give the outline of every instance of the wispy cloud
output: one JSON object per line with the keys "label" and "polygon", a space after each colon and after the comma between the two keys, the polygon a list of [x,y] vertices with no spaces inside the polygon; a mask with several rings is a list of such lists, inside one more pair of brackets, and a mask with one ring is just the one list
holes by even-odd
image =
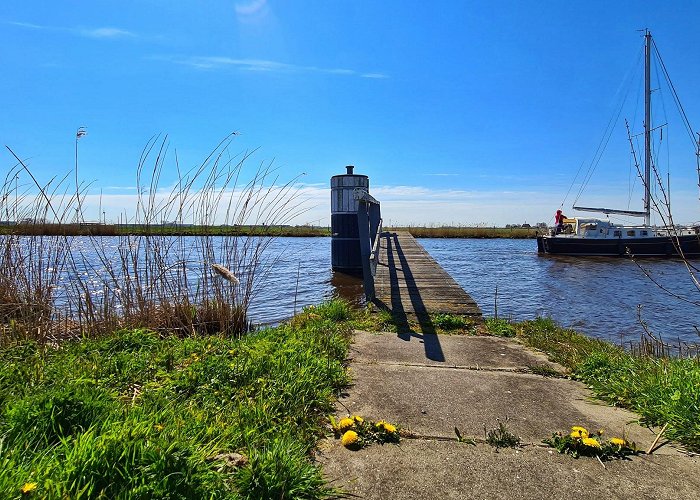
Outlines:
{"label": "wispy cloud", "polygon": [[5,23],[11,25],[26,29],[59,32],[67,33],[76,36],[97,39],[130,39],[140,38],[137,34],[127,30],[113,27],[85,28],[76,28],[56,26],[40,25],[31,23],[10,21]]}
{"label": "wispy cloud", "polygon": [[246,2],[237,2],[234,7],[237,14],[242,15],[255,15],[268,8],[266,0],[253,0]]}
{"label": "wispy cloud", "polygon": [[389,76],[381,73],[364,73],[345,68],[326,68],[315,66],[298,65],[263,59],[243,59],[217,56],[157,56],[153,59],[164,60],[176,64],[207,70],[238,69],[243,71],[260,72],[291,73],[318,73],[345,76],[380,79],[389,78]]}
{"label": "wispy cloud", "polygon": [[106,27],[101,28],[84,30],[80,30],[80,34],[86,37],[103,39],[126,38],[135,38],[138,36],[134,33],[129,31],[116,28]]}

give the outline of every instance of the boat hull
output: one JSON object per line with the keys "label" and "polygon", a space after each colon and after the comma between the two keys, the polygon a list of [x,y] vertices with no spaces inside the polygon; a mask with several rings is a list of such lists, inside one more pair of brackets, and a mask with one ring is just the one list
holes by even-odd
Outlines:
{"label": "boat hull", "polygon": [[682,250],[683,257],[700,257],[700,235],[683,235],[678,237],[662,236],[639,238],[590,238],[542,235],[537,237],[538,253],[543,254],[581,256],[622,256],[649,257],[670,257],[679,256],[678,247]]}

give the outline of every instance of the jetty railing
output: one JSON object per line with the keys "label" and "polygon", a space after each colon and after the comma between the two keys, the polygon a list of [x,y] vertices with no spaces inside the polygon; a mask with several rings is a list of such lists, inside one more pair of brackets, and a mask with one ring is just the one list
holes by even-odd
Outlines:
{"label": "jetty railing", "polygon": [[354,197],[358,202],[357,214],[358,230],[363,276],[363,282],[366,300],[371,301],[375,299],[375,292],[374,279],[376,271],[379,249],[380,235],[382,231],[382,223],[380,206],[380,202],[373,197],[365,190],[357,187],[354,191]]}

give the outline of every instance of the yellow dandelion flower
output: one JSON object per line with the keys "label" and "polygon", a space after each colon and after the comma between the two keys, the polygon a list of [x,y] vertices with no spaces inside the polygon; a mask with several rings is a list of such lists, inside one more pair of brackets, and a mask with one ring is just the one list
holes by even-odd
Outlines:
{"label": "yellow dandelion flower", "polygon": [[380,429],[381,429],[388,423],[383,420],[382,420],[375,422],[375,426]]}
{"label": "yellow dandelion flower", "polygon": [[364,421],[364,420],[361,416],[357,415],[356,415],[352,417],[353,420],[358,423],[363,423]]}
{"label": "yellow dandelion flower", "polygon": [[395,426],[389,423],[384,423],[384,425],[383,427],[385,431],[392,434],[396,432],[396,430],[397,430]]}
{"label": "yellow dandelion flower", "polygon": [[596,439],[592,438],[582,438],[582,443],[586,446],[600,449],[601,447],[600,443]]}
{"label": "yellow dandelion flower", "polygon": [[341,439],[343,446],[348,447],[355,446],[358,442],[359,436],[355,431],[349,430],[344,433]]}
{"label": "yellow dandelion flower", "polygon": [[609,441],[611,444],[622,447],[623,445],[624,447],[627,443],[626,440],[621,438],[615,437],[614,437],[609,440]]}
{"label": "yellow dandelion flower", "polygon": [[341,419],[338,425],[339,431],[344,432],[354,426],[355,421],[353,419],[349,418],[345,418]]}
{"label": "yellow dandelion flower", "polygon": [[24,484],[20,490],[22,494],[27,494],[32,492],[36,490],[38,486],[37,483],[33,482],[29,482]]}
{"label": "yellow dandelion flower", "polygon": [[573,426],[570,435],[573,438],[578,438],[585,439],[589,437],[589,434],[587,430],[583,427],[577,426]]}

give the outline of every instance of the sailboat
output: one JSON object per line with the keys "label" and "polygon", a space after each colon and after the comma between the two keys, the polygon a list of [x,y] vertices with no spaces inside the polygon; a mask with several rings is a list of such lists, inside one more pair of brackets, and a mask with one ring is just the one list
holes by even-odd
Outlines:
{"label": "sailboat", "polygon": [[[645,29],[644,60],[644,82],[645,104],[644,132],[644,168],[642,173],[637,162],[632,137],[627,126],[629,139],[632,152],[644,190],[644,209],[640,211],[574,206],[574,210],[636,217],[643,217],[645,223],[636,225],[615,224],[608,220],[575,217],[563,220],[556,229],[551,229],[548,234],[537,235],[538,253],[580,256],[700,257],[700,226],[680,226],[673,224],[670,213],[664,218],[664,226],[651,226],[651,215],[652,203],[658,208],[651,196],[651,177],[653,166],[651,141],[653,129],[651,121],[651,65],[652,37],[650,31]],[[696,154],[700,163],[700,140],[698,140]],[[670,206],[667,199],[664,205]]]}

